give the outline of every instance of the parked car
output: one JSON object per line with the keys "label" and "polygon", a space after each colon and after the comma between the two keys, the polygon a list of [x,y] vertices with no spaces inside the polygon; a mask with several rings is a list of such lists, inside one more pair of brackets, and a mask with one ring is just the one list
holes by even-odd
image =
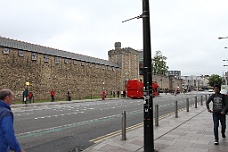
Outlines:
{"label": "parked car", "polygon": [[223,94],[227,95],[228,93],[228,85],[223,85],[222,84],[220,93]]}
{"label": "parked car", "polygon": [[198,91],[204,91],[204,89],[200,88],[199,87]]}
{"label": "parked car", "polygon": [[209,92],[213,92],[213,89],[208,89]]}

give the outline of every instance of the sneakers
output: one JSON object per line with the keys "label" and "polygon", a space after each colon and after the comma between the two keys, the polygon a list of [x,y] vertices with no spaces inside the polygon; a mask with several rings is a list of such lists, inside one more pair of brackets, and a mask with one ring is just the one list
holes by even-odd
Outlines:
{"label": "sneakers", "polygon": [[226,138],[226,136],[224,132],[222,135],[223,138]]}
{"label": "sneakers", "polygon": [[215,145],[219,145],[219,142],[217,141],[214,142]]}

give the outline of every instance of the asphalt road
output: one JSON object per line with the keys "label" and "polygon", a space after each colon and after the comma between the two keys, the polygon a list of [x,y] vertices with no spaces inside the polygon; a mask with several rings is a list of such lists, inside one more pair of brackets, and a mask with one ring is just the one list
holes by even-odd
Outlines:
{"label": "asphalt road", "polygon": [[[90,146],[95,142],[101,139],[97,139],[97,138],[109,134],[115,132],[121,129],[122,112],[126,110],[127,116],[127,127],[132,126],[143,122],[143,99],[113,99],[115,100],[110,100],[68,104],[62,104],[26,107],[13,108],[14,115],[15,119],[14,120],[15,132],[20,143],[23,149],[27,152],[66,152],[75,151],[75,149],[84,149]],[[201,95],[199,94],[181,94],[176,96],[170,95],[162,95],[153,99],[154,105],[159,104],[159,114],[161,117],[174,111],[174,102],[178,100],[178,106],[180,109],[185,107],[186,103],[186,98],[190,98],[190,103],[193,104],[195,99],[193,98],[197,95],[199,100]]]}

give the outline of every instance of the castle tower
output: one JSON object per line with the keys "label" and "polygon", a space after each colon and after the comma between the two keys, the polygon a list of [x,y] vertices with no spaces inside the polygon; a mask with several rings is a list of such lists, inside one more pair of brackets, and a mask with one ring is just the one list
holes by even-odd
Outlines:
{"label": "castle tower", "polygon": [[120,89],[125,89],[125,85],[127,80],[132,79],[139,79],[139,52],[136,50],[129,47],[123,48],[121,48],[121,44],[120,42],[116,42],[115,45],[115,49],[108,52],[109,60],[110,61],[117,64],[121,67],[121,84],[122,88]]}

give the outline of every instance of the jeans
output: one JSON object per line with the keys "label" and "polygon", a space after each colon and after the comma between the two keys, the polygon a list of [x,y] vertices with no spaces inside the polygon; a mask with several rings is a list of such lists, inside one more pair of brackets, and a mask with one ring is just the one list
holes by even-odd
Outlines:
{"label": "jeans", "polygon": [[225,134],[226,124],[226,115],[225,114],[217,113],[213,113],[214,128],[214,132],[215,140],[218,141],[219,139],[218,134],[219,120],[221,124],[221,133],[224,134]]}

